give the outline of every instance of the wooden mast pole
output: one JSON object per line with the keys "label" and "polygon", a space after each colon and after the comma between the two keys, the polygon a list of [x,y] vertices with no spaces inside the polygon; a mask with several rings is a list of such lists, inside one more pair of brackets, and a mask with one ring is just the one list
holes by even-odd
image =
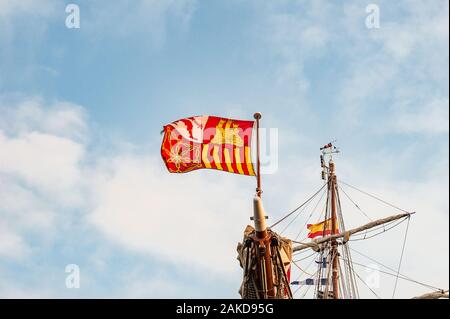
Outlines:
{"label": "wooden mast pole", "polygon": [[260,140],[259,136],[260,120],[262,116],[262,114],[258,112],[254,114],[254,117],[256,121],[256,125],[257,153],[256,166],[257,164],[257,185],[256,192],[258,197],[261,197],[262,193],[261,183],[260,164]]}
{"label": "wooden mast pole", "polygon": [[265,222],[266,217],[262,205],[261,197],[262,193],[260,167],[260,151],[259,122],[262,116],[261,113],[255,113],[254,117],[256,121],[257,157],[256,161],[257,167],[257,184],[256,193],[257,197],[255,198],[254,207],[255,214],[254,216],[256,235],[257,253],[260,267],[259,267],[259,273],[261,288],[264,292],[264,298],[274,299],[276,295],[274,285],[272,261],[271,241],[271,237],[267,229]]}
{"label": "wooden mast pole", "polygon": [[[336,179],[334,162],[330,159],[329,166],[330,171],[331,203],[331,211],[332,215],[331,223],[332,229],[330,234],[335,235],[338,233],[336,201]],[[333,299],[339,299],[339,288],[338,275],[339,271],[338,266],[339,268],[338,261],[338,244],[336,239],[332,239],[331,241],[332,271]]]}

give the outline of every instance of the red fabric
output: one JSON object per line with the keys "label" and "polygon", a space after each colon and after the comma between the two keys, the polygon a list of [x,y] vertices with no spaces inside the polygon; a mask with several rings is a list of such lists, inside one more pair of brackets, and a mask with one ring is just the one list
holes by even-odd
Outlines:
{"label": "red fabric", "polygon": [[324,236],[331,235],[331,230],[326,230],[325,233],[325,235],[323,231],[318,231],[313,233],[309,233],[308,236],[308,238],[314,238],[320,236]]}
{"label": "red fabric", "polygon": [[234,173],[248,175],[254,175],[253,165],[249,156],[246,152],[246,148],[250,149],[252,133],[254,121],[246,121],[210,116],[198,116],[179,120],[164,126],[164,136],[161,147],[161,154],[168,170],[172,173],[184,173],[199,169],[206,168],[217,169]]}

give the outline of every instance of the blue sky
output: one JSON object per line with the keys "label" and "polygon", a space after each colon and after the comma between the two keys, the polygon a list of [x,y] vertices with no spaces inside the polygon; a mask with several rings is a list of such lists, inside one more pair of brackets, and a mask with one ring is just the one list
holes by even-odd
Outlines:
{"label": "blue sky", "polygon": [[[412,221],[403,273],[440,287],[448,287],[448,192],[449,84],[448,1],[388,1],[197,1],[193,0],[79,1],[81,28],[67,29],[65,6],[73,2],[37,0],[16,1],[0,0],[0,269],[0,297],[237,297],[241,273],[235,258],[235,247],[250,216],[254,179],[204,170],[179,177],[166,173],[159,155],[161,125],[183,117],[202,114],[250,119],[255,111],[263,112],[263,126],[279,129],[278,172],[264,177],[265,207],[274,219],[294,207],[320,186],[317,148],[335,138],[343,151],[337,163],[341,178],[418,213]],[[74,263],[81,267],[81,288],[65,288],[65,265]],[[365,26],[367,4],[376,3],[380,9],[380,29],[369,29]],[[380,217],[393,213],[361,199],[371,217]],[[424,292],[422,287],[400,285],[398,297],[405,297]],[[387,249],[378,257],[390,265],[396,265],[398,252]],[[358,248],[376,254],[387,241]],[[349,212],[347,222],[352,226],[364,221]],[[390,282],[384,283],[379,292],[389,297]],[[427,240],[440,243],[435,247],[424,249]]]}

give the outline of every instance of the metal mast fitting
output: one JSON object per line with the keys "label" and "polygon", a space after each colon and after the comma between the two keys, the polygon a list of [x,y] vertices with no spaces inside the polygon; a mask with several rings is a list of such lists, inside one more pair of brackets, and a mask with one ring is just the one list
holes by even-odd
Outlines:
{"label": "metal mast fitting", "polygon": [[254,214],[253,218],[256,232],[261,234],[262,236],[264,232],[264,236],[263,239],[267,233],[266,216],[262,203],[262,201],[260,197],[256,196],[253,201],[254,210]]}

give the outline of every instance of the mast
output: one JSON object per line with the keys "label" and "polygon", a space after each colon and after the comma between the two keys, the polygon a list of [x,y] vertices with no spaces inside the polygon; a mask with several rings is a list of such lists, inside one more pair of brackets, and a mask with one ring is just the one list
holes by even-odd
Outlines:
{"label": "mast", "polygon": [[[325,299],[330,296],[334,299],[339,299],[339,261],[338,242],[334,236],[338,234],[339,223],[338,218],[338,206],[337,179],[335,173],[335,165],[332,156],[335,153],[339,153],[339,150],[331,142],[320,148],[322,152],[320,157],[322,170],[322,179],[327,181],[328,192],[327,193],[327,211],[325,215],[326,219],[324,229],[323,239],[328,237],[327,243],[329,243],[329,255],[330,257],[329,262],[331,273],[331,278],[327,274],[327,281],[331,279],[332,294],[328,294],[328,287],[330,286],[327,282],[325,293]],[[326,228],[331,236],[325,236],[325,232]],[[321,282],[321,271],[319,273],[318,281]],[[327,156],[328,163],[326,163],[325,156]],[[328,221],[332,222],[330,226],[328,226]]]}
{"label": "mast", "polygon": [[[331,234],[334,235],[338,234],[337,228],[336,195],[336,179],[334,162],[330,159],[329,165],[330,175],[329,179],[329,183],[331,190]],[[333,296],[334,300],[339,298],[339,284],[338,275],[339,271],[338,266],[338,255],[339,257],[338,249],[338,245],[337,240],[333,238],[331,241],[332,270],[332,276]]]}
{"label": "mast", "polygon": [[238,245],[239,260],[244,271],[244,277],[240,292],[243,298],[256,299],[292,299],[292,292],[289,285],[289,269],[292,258],[292,242],[280,236],[274,232],[267,226],[266,221],[267,217],[263,207],[262,198],[260,152],[260,144],[259,133],[261,113],[255,113],[254,117],[256,121],[256,144],[257,154],[255,174],[257,179],[257,183],[256,194],[253,200],[254,212],[251,218],[254,222],[254,230],[249,226],[244,233],[244,238],[243,243]]}
{"label": "mast", "polygon": [[260,165],[260,145],[259,130],[260,120],[262,116],[262,114],[258,112],[254,114],[254,117],[256,121],[256,125],[257,153],[257,158],[256,162],[257,166],[257,185],[256,192],[258,197],[261,197],[262,191],[261,184]]}
{"label": "mast", "polygon": [[254,220],[256,233],[255,244],[257,245],[258,271],[260,282],[260,287],[264,294],[264,298],[268,298],[270,299],[275,298],[275,294],[273,273],[271,247],[271,238],[266,225],[266,215],[263,208],[261,199],[262,191],[261,184],[260,161],[260,150],[259,127],[259,122],[262,116],[260,112],[253,114],[256,121],[257,157],[256,163],[257,165],[257,181],[256,196],[254,199]]}

